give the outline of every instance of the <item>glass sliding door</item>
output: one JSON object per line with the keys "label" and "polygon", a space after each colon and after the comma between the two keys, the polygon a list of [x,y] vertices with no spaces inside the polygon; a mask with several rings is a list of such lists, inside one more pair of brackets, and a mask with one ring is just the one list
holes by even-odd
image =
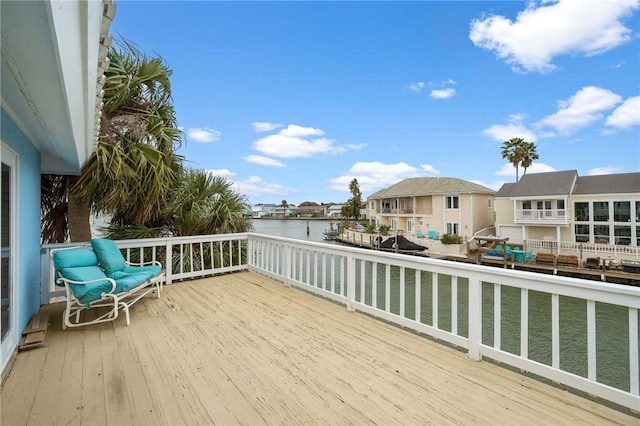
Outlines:
{"label": "glass sliding door", "polygon": [[16,194],[17,182],[16,177],[17,155],[2,144],[1,160],[1,171],[0,184],[1,194],[0,221],[1,225],[0,238],[0,315],[1,347],[0,370],[4,368],[11,355],[15,349],[18,342],[17,307],[17,292],[15,276],[16,246],[15,241],[16,217]]}

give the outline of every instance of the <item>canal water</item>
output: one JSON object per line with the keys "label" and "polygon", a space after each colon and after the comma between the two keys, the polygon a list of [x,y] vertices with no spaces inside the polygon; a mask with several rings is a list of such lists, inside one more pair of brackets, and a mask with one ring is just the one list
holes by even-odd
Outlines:
{"label": "canal water", "polygon": [[[597,381],[629,392],[629,354],[628,341],[629,329],[627,309],[603,303],[596,303]],[[587,309],[585,301],[562,296],[560,300],[560,360],[562,369],[583,377],[587,377],[587,336],[586,321]],[[552,358],[551,295],[530,290],[529,297],[528,331],[529,337],[529,358],[546,365],[551,365]],[[330,227],[330,220],[292,220],[258,219],[253,221],[254,231],[263,234],[331,244],[341,244],[335,241],[324,241],[322,232]],[[500,338],[502,350],[518,355],[520,350],[520,289],[503,286],[501,290],[501,314],[503,319]],[[451,276],[440,274],[437,281],[438,291],[438,328],[452,332],[451,309]],[[371,280],[373,264],[368,261],[365,270],[365,303],[385,309],[385,265],[377,265],[376,302],[372,301],[372,285]],[[486,282],[483,286],[483,344],[492,345],[494,340],[494,312],[493,285]],[[420,321],[432,326],[432,288],[434,284],[432,274],[422,274],[420,283],[421,299]],[[458,282],[458,334],[468,338],[468,283],[462,277]],[[415,319],[415,270],[405,269],[405,303],[404,310],[406,318]],[[400,314],[400,267],[391,267],[391,289],[389,301],[391,312]],[[356,289],[356,298],[360,298],[360,285]],[[356,279],[360,283],[360,267]]]}

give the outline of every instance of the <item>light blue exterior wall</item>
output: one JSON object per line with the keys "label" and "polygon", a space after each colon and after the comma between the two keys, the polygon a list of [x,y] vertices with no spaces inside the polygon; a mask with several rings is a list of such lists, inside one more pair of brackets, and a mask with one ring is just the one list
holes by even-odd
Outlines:
{"label": "light blue exterior wall", "polygon": [[18,275],[19,297],[18,301],[19,309],[18,327],[20,331],[25,328],[32,315],[38,311],[40,304],[41,273],[40,260],[40,179],[41,164],[40,153],[32,144],[6,112],[1,108],[0,123],[0,135],[2,142],[18,153],[18,218],[17,222],[19,270]]}

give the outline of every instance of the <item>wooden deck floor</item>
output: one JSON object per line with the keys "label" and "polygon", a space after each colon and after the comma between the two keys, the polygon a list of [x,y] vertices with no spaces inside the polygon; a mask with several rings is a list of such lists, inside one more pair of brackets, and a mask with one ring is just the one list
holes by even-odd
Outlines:
{"label": "wooden deck floor", "polygon": [[147,298],[131,308],[131,326],[125,326],[123,316],[113,323],[65,331],[60,329],[61,305],[46,306],[55,312],[44,347],[20,353],[1,391],[1,425],[80,424],[136,425],[383,424],[423,425],[434,424],[638,424],[639,419],[486,362],[472,362],[465,354],[360,314],[347,312],[343,307],[248,272],[168,285],[161,299]]}

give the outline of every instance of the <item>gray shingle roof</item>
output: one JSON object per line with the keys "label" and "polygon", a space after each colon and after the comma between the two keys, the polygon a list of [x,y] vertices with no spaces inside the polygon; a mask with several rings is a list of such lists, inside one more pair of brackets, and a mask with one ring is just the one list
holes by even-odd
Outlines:
{"label": "gray shingle roof", "polygon": [[387,188],[378,191],[368,197],[369,200],[399,197],[420,196],[442,194],[471,193],[493,194],[496,192],[481,185],[456,178],[440,177],[422,177],[418,178],[409,178],[401,181]]}
{"label": "gray shingle roof", "polygon": [[602,175],[579,177],[573,194],[577,195],[592,194],[610,194],[633,193],[640,193],[640,173],[626,173],[622,174]]}
{"label": "gray shingle roof", "polygon": [[526,174],[516,183],[507,183],[503,185],[496,195],[496,197],[516,197],[539,196],[553,196],[568,195],[572,192],[572,187],[577,176],[577,170],[571,170],[569,171],[563,171],[542,173]]}

